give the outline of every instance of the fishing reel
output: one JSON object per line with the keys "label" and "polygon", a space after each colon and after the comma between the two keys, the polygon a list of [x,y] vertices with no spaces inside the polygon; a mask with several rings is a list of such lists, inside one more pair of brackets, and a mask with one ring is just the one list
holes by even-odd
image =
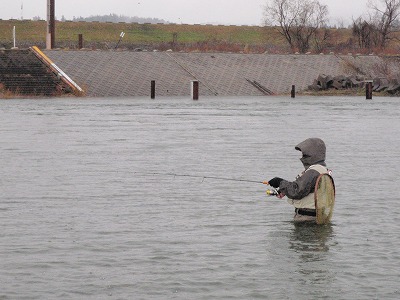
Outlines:
{"label": "fishing reel", "polygon": [[266,190],[266,194],[269,196],[275,196],[279,198],[280,199],[281,199],[286,195],[283,193],[279,192],[279,188],[277,189],[274,188]]}
{"label": "fishing reel", "polygon": [[274,189],[270,189],[266,190],[266,194],[269,196],[275,196],[279,195],[279,191],[278,190],[273,188]]}

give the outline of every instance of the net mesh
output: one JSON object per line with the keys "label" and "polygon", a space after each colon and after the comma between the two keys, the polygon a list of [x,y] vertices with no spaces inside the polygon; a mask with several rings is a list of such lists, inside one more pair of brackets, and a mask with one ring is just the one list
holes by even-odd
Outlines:
{"label": "net mesh", "polygon": [[316,224],[326,224],[330,222],[332,217],[335,200],[335,187],[333,179],[329,174],[321,174],[318,178],[316,183],[314,196],[315,195],[316,219]]}

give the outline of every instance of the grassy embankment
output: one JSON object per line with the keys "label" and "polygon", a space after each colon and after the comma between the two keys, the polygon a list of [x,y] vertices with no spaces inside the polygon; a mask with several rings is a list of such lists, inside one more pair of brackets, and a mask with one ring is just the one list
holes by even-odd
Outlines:
{"label": "grassy embankment", "polygon": [[[139,48],[150,50],[166,50],[172,48],[177,51],[205,51],[259,53],[267,52],[272,53],[287,53],[291,52],[282,36],[272,27],[246,26],[227,26],[172,24],[153,24],[119,23],[79,22],[67,22],[56,22],[56,47],[63,48],[78,48],[78,34],[83,34],[84,48],[99,49],[114,48],[119,38],[119,34],[123,31],[125,35],[121,43],[120,48],[132,49]],[[24,48],[34,45],[45,46],[46,21],[12,20],[0,20],[0,47],[12,47],[12,27],[16,27],[17,46]],[[335,47],[343,47],[350,38],[350,31],[346,29],[330,29],[331,41],[326,51],[333,51]],[[174,33],[176,38],[174,41]]]}

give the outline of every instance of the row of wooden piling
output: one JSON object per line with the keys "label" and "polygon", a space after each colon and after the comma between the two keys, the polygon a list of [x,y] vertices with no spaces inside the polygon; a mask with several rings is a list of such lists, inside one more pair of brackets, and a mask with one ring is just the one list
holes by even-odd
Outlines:
{"label": "row of wooden piling", "polygon": [[[192,100],[198,100],[199,98],[199,81],[194,80],[192,81],[191,82],[191,96]],[[372,100],[372,80],[370,81],[366,81],[366,99],[370,100],[371,98]],[[156,84],[155,80],[151,80],[151,99],[155,99]],[[295,98],[296,94],[296,89],[295,85],[292,85],[291,92],[291,98]]]}
{"label": "row of wooden piling", "polygon": [[[192,81],[191,82],[191,96],[192,100],[198,100],[199,98],[199,81],[194,80]],[[155,99],[156,84],[155,80],[152,80],[151,83],[151,99]]]}

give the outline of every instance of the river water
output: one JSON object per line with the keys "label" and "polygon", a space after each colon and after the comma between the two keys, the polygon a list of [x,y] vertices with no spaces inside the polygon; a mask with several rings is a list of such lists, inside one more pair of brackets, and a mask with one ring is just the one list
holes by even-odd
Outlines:
{"label": "river water", "polygon": [[[400,122],[399,98],[375,98],[371,101],[361,97],[258,97],[254,98],[201,98],[199,102],[186,99],[66,99],[4,100],[0,102],[0,299],[400,299],[400,210],[399,206]],[[327,226],[297,225],[292,222],[293,208],[285,201],[265,195],[266,186],[253,182],[203,178],[207,176],[260,181],[277,176],[292,180],[302,169],[299,152],[293,146],[309,137],[321,137],[327,144],[327,166],[332,169],[337,190],[336,204],[332,224]]]}

